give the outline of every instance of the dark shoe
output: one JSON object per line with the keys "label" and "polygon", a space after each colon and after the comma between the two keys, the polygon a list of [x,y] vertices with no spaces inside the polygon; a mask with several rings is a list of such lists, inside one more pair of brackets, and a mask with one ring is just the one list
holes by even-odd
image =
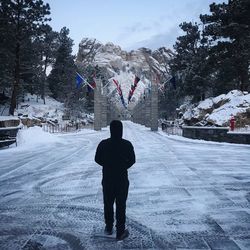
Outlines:
{"label": "dark shoe", "polygon": [[112,227],[107,227],[106,225],[105,228],[104,233],[107,235],[112,235],[113,231]]}
{"label": "dark shoe", "polygon": [[117,233],[116,239],[119,241],[123,240],[129,236],[129,232],[126,228],[123,232],[124,233],[118,234]]}

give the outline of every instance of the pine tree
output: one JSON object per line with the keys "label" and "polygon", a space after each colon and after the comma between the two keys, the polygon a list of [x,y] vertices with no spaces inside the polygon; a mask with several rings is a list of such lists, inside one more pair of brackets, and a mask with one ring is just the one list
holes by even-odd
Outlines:
{"label": "pine tree", "polygon": [[[0,14],[3,25],[1,22],[1,28],[3,31],[3,35],[7,34],[7,38],[10,46],[5,46],[3,53],[7,52],[6,56],[9,55],[10,57],[8,68],[11,76],[13,77],[13,84],[12,89],[11,102],[9,112],[12,116],[16,107],[17,102],[17,98],[21,82],[23,82],[23,75],[22,68],[25,68],[26,71],[29,66],[28,63],[24,61],[27,56],[27,50],[33,39],[35,38],[40,27],[43,23],[49,20],[46,16],[50,14],[49,9],[49,5],[47,4],[44,5],[42,0],[2,0],[0,7]],[[4,43],[6,44],[6,40]]]}
{"label": "pine tree", "polygon": [[56,53],[56,59],[48,78],[49,87],[54,98],[60,101],[67,101],[69,98],[72,92],[75,88],[75,82],[76,68],[74,62],[74,57],[72,53],[73,40],[68,37],[69,33],[69,29],[63,27],[59,34],[59,47]]}
{"label": "pine tree", "polygon": [[7,89],[10,85],[11,82],[13,82],[13,74],[14,62],[14,58],[13,53],[14,55],[13,44],[13,36],[11,32],[8,31],[14,29],[10,26],[14,26],[13,25],[9,23],[9,20],[7,12],[5,11],[4,2],[1,2],[0,5],[0,82],[1,90],[3,91]]}
{"label": "pine tree", "polygon": [[58,49],[60,44],[59,43],[59,36],[58,32],[53,31],[51,27],[48,25],[43,25],[41,28],[39,37],[38,35],[34,41],[36,48],[36,52],[38,56],[40,61],[39,66],[39,78],[36,80],[41,83],[38,86],[38,93],[41,97],[43,100],[45,105],[45,93],[48,93],[47,79],[47,75],[48,67],[55,63],[56,56],[56,52]]}
{"label": "pine tree", "polygon": [[249,74],[250,52],[250,0],[231,0],[227,3],[217,4],[214,3],[210,5],[210,15],[201,15],[200,17],[205,26],[204,35],[209,39],[210,45],[210,52],[211,64],[217,77],[216,85],[215,86],[219,91],[223,91],[223,85],[228,85],[228,90],[233,87],[243,90],[250,89],[249,84]]}
{"label": "pine tree", "polygon": [[201,32],[197,23],[194,24],[185,22],[180,25],[181,29],[185,32],[185,35],[178,37],[174,47],[176,53],[174,57],[170,62],[171,73],[180,75],[178,87],[178,91],[180,96],[190,95],[194,97],[194,101],[200,100],[208,89],[209,87],[208,80],[209,72],[209,68],[206,62],[207,49],[206,40],[202,38]]}

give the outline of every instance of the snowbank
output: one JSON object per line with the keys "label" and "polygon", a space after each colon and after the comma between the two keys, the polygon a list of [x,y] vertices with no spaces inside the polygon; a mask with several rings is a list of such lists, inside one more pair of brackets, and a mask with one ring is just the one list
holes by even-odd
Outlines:
{"label": "snowbank", "polygon": [[41,127],[39,127],[35,126],[27,129],[23,129],[18,132],[17,139],[18,148],[23,148],[27,149],[29,148],[31,149],[35,147],[44,145],[52,143],[60,142],[60,140],[61,140],[59,136],[55,134],[51,134],[43,131]]}
{"label": "snowbank", "polygon": [[[162,131],[158,131],[157,133],[163,136],[168,137],[168,139],[174,140],[177,141],[190,143],[195,144],[199,144],[216,145],[223,145],[227,146],[230,145],[234,147],[239,147],[250,148],[250,145],[243,144],[239,144],[235,143],[234,144],[227,142],[221,142],[211,141],[200,139],[193,139],[177,135],[167,134],[167,133]],[[243,134],[241,133],[233,132],[229,132],[227,133],[234,134]],[[246,134],[249,134],[247,131]],[[218,129],[217,127],[216,129]]]}

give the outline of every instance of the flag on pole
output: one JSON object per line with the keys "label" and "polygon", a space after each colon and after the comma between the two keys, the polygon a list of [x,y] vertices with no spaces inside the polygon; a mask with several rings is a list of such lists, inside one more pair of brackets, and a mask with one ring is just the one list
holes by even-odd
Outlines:
{"label": "flag on pole", "polygon": [[125,108],[126,108],[125,102],[122,94],[121,99],[121,101]]}
{"label": "flag on pole", "polygon": [[138,83],[140,80],[141,79],[137,76],[136,75],[134,82],[134,87],[136,87]]}
{"label": "flag on pole", "polygon": [[158,88],[163,94],[164,96],[164,93],[165,83],[161,84],[159,82],[158,87]]}
{"label": "flag on pole", "polygon": [[126,106],[123,95],[121,88],[121,86],[117,80],[113,79],[113,81],[115,84],[117,88],[117,91],[120,97],[122,103],[125,108],[126,108]]}
{"label": "flag on pole", "polygon": [[135,84],[131,85],[131,90],[130,88],[128,99],[128,103],[129,103],[137,86],[137,85],[140,80],[141,79],[137,76],[135,76],[134,83]]}
{"label": "flag on pole", "polygon": [[176,90],[176,81],[175,76],[171,76],[173,77],[169,80],[175,90]]}
{"label": "flag on pole", "polygon": [[79,88],[80,88],[84,81],[84,79],[80,74],[76,72],[76,87]]}
{"label": "flag on pole", "polygon": [[122,91],[120,86],[117,80],[113,79],[113,81],[115,84],[117,88],[118,93],[121,97],[122,94]]}
{"label": "flag on pole", "polygon": [[176,80],[175,76],[170,76],[165,82],[161,84],[159,82],[158,85],[159,87],[158,88],[162,93],[164,89],[165,87],[166,89],[166,84],[169,83],[171,83],[172,87],[176,90]]}
{"label": "flag on pole", "polygon": [[95,86],[96,88],[96,84],[94,80],[94,78],[91,83],[91,84],[84,78],[86,77],[84,77],[77,72],[76,73],[76,87],[79,88],[82,86],[88,85],[87,86],[87,95],[88,95],[90,91],[94,90]]}
{"label": "flag on pole", "polygon": [[94,80],[90,83],[87,83],[87,91],[90,92],[95,89],[96,85],[95,81]]}

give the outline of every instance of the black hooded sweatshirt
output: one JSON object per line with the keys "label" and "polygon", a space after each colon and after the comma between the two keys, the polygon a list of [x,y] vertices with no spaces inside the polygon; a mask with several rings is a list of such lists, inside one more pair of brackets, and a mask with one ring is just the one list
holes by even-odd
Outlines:
{"label": "black hooded sweatshirt", "polygon": [[103,167],[103,181],[111,181],[109,180],[116,181],[127,180],[128,178],[127,173],[127,169],[131,167],[135,162],[135,155],[133,147],[130,141],[126,140],[122,138],[123,129],[120,121],[113,120],[110,125],[110,129],[111,137],[107,139],[101,141],[98,146],[96,151],[95,160],[97,163]]}

